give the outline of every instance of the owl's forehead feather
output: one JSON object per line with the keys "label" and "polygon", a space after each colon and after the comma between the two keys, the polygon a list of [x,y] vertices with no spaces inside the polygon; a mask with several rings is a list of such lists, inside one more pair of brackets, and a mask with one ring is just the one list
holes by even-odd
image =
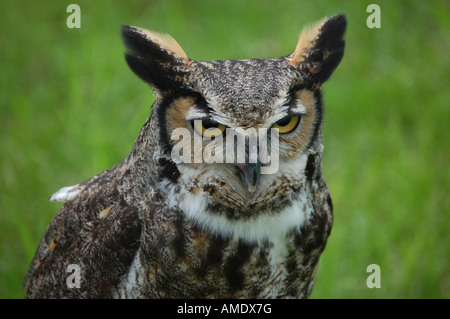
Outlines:
{"label": "owl's forehead feather", "polygon": [[276,59],[225,60],[202,62],[204,61],[193,61],[196,71],[193,73],[195,90],[199,91],[210,105],[217,112],[226,112],[231,116],[237,116],[243,120],[250,115],[254,120],[255,116],[264,117],[273,112],[275,108],[281,106],[277,104],[285,102],[289,93],[289,89],[293,84],[298,75],[287,64],[286,59],[282,58]]}

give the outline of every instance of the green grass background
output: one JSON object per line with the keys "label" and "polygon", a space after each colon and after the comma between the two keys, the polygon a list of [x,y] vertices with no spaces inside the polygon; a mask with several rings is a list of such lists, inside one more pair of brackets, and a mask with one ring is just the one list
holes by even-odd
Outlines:
{"label": "green grass background", "polygon": [[[191,58],[204,60],[223,59],[268,58],[286,55],[293,51],[301,27],[325,16],[340,12],[346,13],[349,25],[346,37],[347,46],[343,61],[324,88],[325,114],[323,171],[334,201],[335,223],[319,268],[312,298],[450,298],[449,261],[449,223],[450,203],[449,199],[450,41],[449,3],[445,1],[306,1],[299,0],[228,1],[31,1],[1,0],[0,16],[0,298],[22,298],[21,284],[42,235],[61,205],[47,201],[48,196],[63,186],[79,183],[121,161],[129,152],[139,131],[149,114],[153,98],[151,90],[132,73],[126,65],[119,30],[121,24],[130,24],[168,33],[175,37]],[[71,2],[81,6],[81,29],[68,29],[66,7]],[[374,2],[381,6],[381,29],[368,29],[366,7]],[[368,264],[379,264],[381,271],[381,288],[368,289],[366,285]]]}

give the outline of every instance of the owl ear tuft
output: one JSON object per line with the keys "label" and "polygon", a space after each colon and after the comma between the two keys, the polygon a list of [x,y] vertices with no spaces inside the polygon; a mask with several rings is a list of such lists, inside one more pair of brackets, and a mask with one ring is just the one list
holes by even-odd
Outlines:
{"label": "owl ear tuft", "polygon": [[170,35],[162,34],[137,27],[124,25],[121,29],[122,38],[127,51],[125,55],[126,60],[130,68],[143,80],[155,88],[164,91],[178,88],[183,85],[185,74],[188,69],[190,60],[179,44]]}
{"label": "owl ear tuft", "polygon": [[304,28],[301,33],[295,50],[290,56],[288,64],[306,74],[307,77],[312,83],[320,85],[324,83],[331,75],[340,62],[343,56],[345,45],[343,38],[347,24],[346,16],[342,14],[338,14],[321,20],[313,26]]}

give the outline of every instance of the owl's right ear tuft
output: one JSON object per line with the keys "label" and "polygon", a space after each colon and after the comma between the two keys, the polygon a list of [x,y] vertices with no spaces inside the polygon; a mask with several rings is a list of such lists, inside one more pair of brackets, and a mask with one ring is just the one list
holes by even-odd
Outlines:
{"label": "owl's right ear tuft", "polygon": [[127,50],[125,57],[128,64],[135,74],[155,88],[163,91],[176,89],[183,85],[184,80],[190,60],[179,44],[169,35],[158,33],[137,27],[124,25],[121,29],[122,39]]}

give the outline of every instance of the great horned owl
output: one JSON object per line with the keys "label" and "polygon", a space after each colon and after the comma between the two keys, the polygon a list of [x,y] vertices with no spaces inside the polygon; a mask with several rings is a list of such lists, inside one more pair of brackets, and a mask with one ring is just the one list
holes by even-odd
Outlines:
{"label": "great horned owl", "polygon": [[[328,79],[343,57],[346,20],[345,15],[335,15],[303,30],[293,54],[275,59],[225,60],[204,62],[191,60],[176,41],[169,36],[130,26],[122,26],[123,41],[127,49],[125,57],[131,69],[152,87],[156,96],[151,115],[143,127],[129,155],[120,163],[81,184],[61,189],[50,198],[65,203],[48,227],[31,264],[24,284],[28,298],[233,298],[308,297],[311,292],[320,255],[324,248],[332,226],[332,201],[321,171],[323,110],[321,86]],[[184,144],[180,157],[192,159],[187,151],[199,137],[201,148],[227,134],[234,134],[233,140],[244,134],[244,143],[233,146],[224,143],[223,149],[215,149],[215,154],[244,153],[244,159],[240,162],[233,156],[232,162],[181,161],[173,159],[174,149]],[[267,141],[277,138],[278,163],[275,171],[263,175],[262,170],[269,165],[262,162],[257,151],[251,159],[250,150],[262,147],[260,140],[250,146],[249,128],[269,131]],[[77,265],[79,286],[69,285],[70,265]],[[192,134],[186,141],[172,134],[178,129]],[[276,151],[272,147],[265,147],[271,155]]]}

